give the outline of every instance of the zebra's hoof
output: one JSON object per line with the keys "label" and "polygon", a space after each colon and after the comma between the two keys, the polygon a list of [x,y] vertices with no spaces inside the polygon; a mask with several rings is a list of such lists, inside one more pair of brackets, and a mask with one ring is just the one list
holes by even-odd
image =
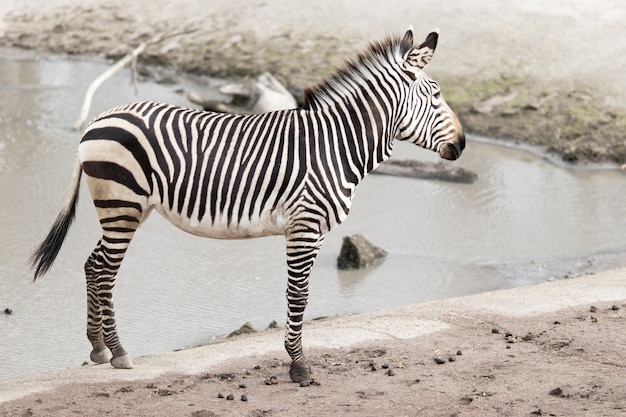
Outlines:
{"label": "zebra's hoof", "polygon": [[99,351],[93,350],[90,354],[90,360],[98,364],[107,363],[111,360],[112,356],[111,352],[106,348],[104,349]]}
{"label": "zebra's hoof", "polygon": [[290,369],[290,377],[293,382],[300,382],[306,380],[311,380],[311,370],[310,366],[306,360],[296,362],[292,362]]}
{"label": "zebra's hoof", "polygon": [[112,358],[110,362],[113,367],[120,369],[131,369],[133,368],[133,364],[132,360],[128,354]]}

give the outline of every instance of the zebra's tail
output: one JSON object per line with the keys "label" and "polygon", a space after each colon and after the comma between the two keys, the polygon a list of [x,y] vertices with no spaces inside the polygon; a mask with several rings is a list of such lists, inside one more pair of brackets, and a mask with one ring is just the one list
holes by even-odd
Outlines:
{"label": "zebra's tail", "polygon": [[54,262],[57,256],[65,238],[68,230],[74,220],[76,207],[79,195],[80,181],[82,173],[81,163],[77,154],[75,159],[71,182],[66,193],[63,206],[46,238],[44,240],[33,253],[29,260],[31,267],[35,269],[34,276],[34,281],[45,274],[50,268]]}

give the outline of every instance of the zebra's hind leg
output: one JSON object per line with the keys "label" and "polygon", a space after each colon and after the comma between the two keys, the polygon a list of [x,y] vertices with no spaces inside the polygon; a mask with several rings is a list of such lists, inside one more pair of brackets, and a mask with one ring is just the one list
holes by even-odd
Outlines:
{"label": "zebra's hind leg", "polygon": [[137,216],[137,212],[123,214],[118,210],[114,213],[107,211],[110,216],[103,216],[100,210],[98,210],[103,231],[103,236],[87,261],[85,265],[88,307],[87,334],[93,348],[90,357],[95,362],[101,363],[106,362],[110,357],[110,363],[116,368],[128,369],[133,367],[132,360],[120,343],[116,326],[114,308],[112,297],[116,276],[127,249],[140,222]]}
{"label": "zebra's hind leg", "polygon": [[92,345],[92,351],[89,358],[94,362],[99,363],[106,363],[111,360],[112,354],[106,346],[104,342],[102,326],[102,315],[100,305],[98,298],[98,289],[95,269],[96,261],[99,257],[101,241],[97,241],[99,242],[85,264],[85,271],[87,291],[87,335],[88,339]]}
{"label": "zebra's hind leg", "polygon": [[309,289],[309,276],[318,252],[323,241],[323,236],[310,230],[289,234],[287,238],[287,255],[288,277],[287,298],[288,306],[287,329],[285,337],[285,347],[292,360],[290,368],[290,379],[295,382],[299,382],[311,379],[311,368],[303,353],[302,340],[302,328],[304,312],[308,301]]}

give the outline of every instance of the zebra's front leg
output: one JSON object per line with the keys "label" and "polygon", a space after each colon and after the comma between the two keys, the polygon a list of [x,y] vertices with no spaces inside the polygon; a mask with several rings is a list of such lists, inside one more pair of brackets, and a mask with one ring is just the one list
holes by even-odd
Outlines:
{"label": "zebra's front leg", "polygon": [[311,379],[311,368],[303,354],[302,339],[302,329],[304,312],[308,301],[309,289],[309,276],[316,257],[323,241],[323,236],[309,232],[300,232],[287,236],[287,256],[288,276],[287,299],[288,306],[287,329],[285,337],[285,347],[292,360],[290,368],[290,379],[295,382]]}

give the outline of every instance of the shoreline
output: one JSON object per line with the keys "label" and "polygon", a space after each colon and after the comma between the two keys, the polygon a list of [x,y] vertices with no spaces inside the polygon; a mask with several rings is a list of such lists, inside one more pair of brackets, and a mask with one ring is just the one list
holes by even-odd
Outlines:
{"label": "shoreline", "polygon": [[[626,353],[619,348],[626,337],[620,329],[626,319],[626,267],[587,276],[412,305],[394,309],[309,322],[305,324],[305,349],[313,367],[313,376],[319,385],[301,389],[289,381],[287,355],[282,350],[283,330],[270,330],[179,351],[139,357],[133,370],[117,370],[107,364],[85,366],[9,380],[0,381],[0,414],[21,415],[28,409],[35,415],[66,415],[72,412],[106,411],[111,415],[191,415],[183,411],[205,409],[220,415],[238,415],[242,410],[240,405],[217,399],[217,392],[242,391],[237,385],[245,384],[251,407],[270,410],[269,415],[285,415],[278,411],[282,400],[307,397],[317,415],[337,415],[325,411],[333,404],[332,411],[341,413],[341,399],[356,389],[356,400],[363,396],[361,386],[369,384],[384,393],[385,401],[401,406],[395,399],[407,402],[397,415],[402,415],[418,403],[436,410],[445,405],[449,410],[466,411],[473,416],[500,410],[499,415],[520,415],[517,411],[524,409],[526,415],[540,409],[560,415],[575,415],[584,408],[607,415],[618,415],[625,390],[623,362]],[[357,410],[357,403],[366,407],[369,402],[362,398],[353,404],[357,415],[371,415],[366,408]],[[394,372],[393,378],[383,374],[378,366],[387,364]],[[534,384],[527,384],[525,372],[534,372]],[[603,343],[602,334],[612,334],[612,344]],[[276,385],[267,385],[265,379],[276,374]],[[583,395],[587,383],[598,385],[591,392]],[[467,389],[467,396],[454,399],[460,389]],[[519,391],[501,388],[519,385]],[[566,394],[549,394],[558,388]],[[444,357],[446,365],[434,361]],[[489,397],[480,395],[488,387]],[[604,377],[595,375],[601,367]],[[114,404],[124,404],[120,410]],[[482,374],[493,376],[476,378]],[[412,399],[404,398],[412,392]],[[555,374],[548,377],[546,370]]]}

